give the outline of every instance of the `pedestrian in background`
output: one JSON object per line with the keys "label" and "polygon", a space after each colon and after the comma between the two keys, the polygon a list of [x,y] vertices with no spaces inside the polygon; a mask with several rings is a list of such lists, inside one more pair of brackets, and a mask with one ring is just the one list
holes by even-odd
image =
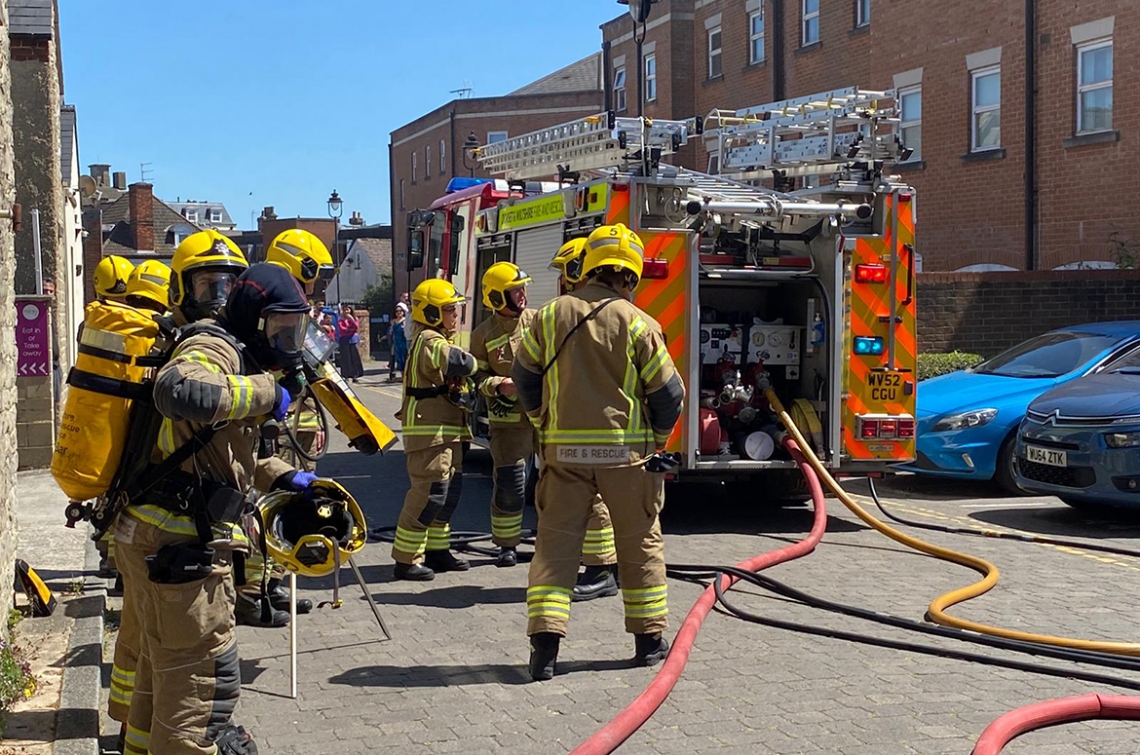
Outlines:
{"label": "pedestrian in background", "polygon": [[364,374],[362,365],[357,346],[359,342],[359,320],[354,316],[351,305],[343,304],[341,310],[341,315],[338,322],[339,332],[340,371],[344,377],[355,382]]}
{"label": "pedestrian in background", "polygon": [[406,364],[408,348],[408,342],[406,337],[405,324],[408,318],[406,309],[397,306],[388,334],[389,342],[392,352],[392,359],[390,370],[389,382],[395,382],[401,380]]}

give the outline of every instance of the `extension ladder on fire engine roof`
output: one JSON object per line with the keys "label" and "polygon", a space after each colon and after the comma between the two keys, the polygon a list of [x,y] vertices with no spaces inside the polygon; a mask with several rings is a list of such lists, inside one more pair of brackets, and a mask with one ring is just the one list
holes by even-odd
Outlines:
{"label": "extension ladder on fire engine roof", "polygon": [[[768,220],[788,215],[815,216],[847,215],[861,218],[869,216],[871,209],[869,205],[849,202],[825,203],[731,180],[726,178],[678,168],[676,176],[676,184],[686,189],[685,201],[699,203],[701,210],[718,213],[729,213],[748,218]],[[696,206],[688,210],[695,215]]]}
{"label": "extension ladder on fire engine roof", "polygon": [[706,119],[705,138],[709,153],[717,155],[720,172],[742,180],[765,178],[777,173],[790,176],[829,173],[844,165],[897,160],[904,149],[898,137],[898,122],[894,91],[871,91],[850,87],[733,111],[715,110]]}
{"label": "extension ladder on fire engine roof", "polygon": [[685,145],[691,135],[700,134],[701,126],[700,119],[672,120],[631,117],[616,117],[612,111],[535,131],[480,148],[477,156],[484,169],[493,174],[516,180],[534,179],[558,174],[560,167],[577,172],[620,167],[645,161],[652,151],[659,157],[672,154]]}

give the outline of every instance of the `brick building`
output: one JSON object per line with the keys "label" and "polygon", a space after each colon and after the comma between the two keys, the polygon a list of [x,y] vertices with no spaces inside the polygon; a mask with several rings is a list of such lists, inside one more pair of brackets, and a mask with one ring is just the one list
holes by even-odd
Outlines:
{"label": "brick building", "polygon": [[596,53],[504,96],[456,99],[392,131],[390,145],[391,214],[394,231],[393,248],[396,291],[401,292],[422,279],[423,271],[418,271],[411,277],[401,274],[406,269],[406,215],[409,210],[426,208],[444,194],[448,182],[455,176],[485,176],[462,147],[471,134],[480,145],[599,112],[604,104],[601,56]]}
{"label": "brick building", "polygon": [[[1140,186],[1137,112],[1140,108],[1140,79],[1134,73],[1140,60],[1140,5],[1131,0],[1039,0],[1027,3],[939,2],[936,13],[921,0],[663,0],[655,6],[645,34],[646,115],[674,119],[706,114],[715,108],[735,109],[847,86],[902,90],[906,138],[916,150],[910,161],[895,168],[918,188],[920,201],[919,243],[925,270],[1055,268],[1112,265],[1118,255],[1140,252],[1140,223],[1130,205]],[[606,102],[636,115],[637,62],[632,20],[626,14],[602,25]],[[701,145],[689,145],[677,161],[704,171],[710,165]]]}

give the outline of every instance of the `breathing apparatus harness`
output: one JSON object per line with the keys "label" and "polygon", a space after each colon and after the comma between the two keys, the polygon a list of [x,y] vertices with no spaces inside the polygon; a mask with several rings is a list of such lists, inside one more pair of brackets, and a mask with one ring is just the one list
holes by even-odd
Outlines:
{"label": "breathing apparatus harness", "polygon": [[[475,411],[477,404],[477,395],[473,381],[468,377],[447,377],[443,384],[431,386],[425,388],[405,387],[405,394],[417,400],[425,400],[444,397],[451,403],[467,413]],[[417,335],[409,352],[413,352],[419,345],[424,336],[426,330]]]}

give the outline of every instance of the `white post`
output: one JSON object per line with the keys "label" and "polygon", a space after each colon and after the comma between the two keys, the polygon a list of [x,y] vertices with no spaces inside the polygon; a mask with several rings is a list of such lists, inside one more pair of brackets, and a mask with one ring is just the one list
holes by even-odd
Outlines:
{"label": "white post", "polygon": [[296,589],[296,572],[289,572],[290,588],[290,695],[292,699],[297,699],[297,632]]}
{"label": "white post", "polygon": [[33,209],[30,211],[31,219],[31,226],[33,237],[36,295],[43,295],[43,281],[42,258],[40,228],[40,214],[38,209]]}

